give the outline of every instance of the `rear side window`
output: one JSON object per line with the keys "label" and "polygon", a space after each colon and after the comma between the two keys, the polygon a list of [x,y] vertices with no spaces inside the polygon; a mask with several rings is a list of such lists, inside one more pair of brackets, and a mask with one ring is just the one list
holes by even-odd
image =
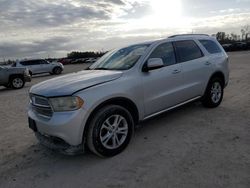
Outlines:
{"label": "rear side window", "polygon": [[36,65],[40,64],[39,60],[31,60],[29,61],[24,61],[19,63],[23,65],[25,66]]}
{"label": "rear side window", "polygon": [[175,64],[176,62],[174,50],[172,43],[165,43],[161,44],[155,48],[155,49],[152,53],[149,58],[160,58],[162,59],[165,66],[167,66]]}
{"label": "rear side window", "polygon": [[48,64],[48,62],[44,60],[40,60],[39,63],[42,64]]}
{"label": "rear side window", "polygon": [[40,64],[40,60],[33,60],[32,62],[31,60],[31,65],[39,65]]}
{"label": "rear side window", "polygon": [[192,60],[197,59],[203,57],[203,53],[202,52],[198,46],[194,41],[190,40],[186,40],[184,41],[178,41],[174,42],[175,47],[178,60],[178,62],[183,62]]}
{"label": "rear side window", "polygon": [[29,62],[27,61],[23,61],[19,63],[24,66],[29,65]]}
{"label": "rear side window", "polygon": [[210,54],[213,54],[222,52],[218,45],[213,41],[211,40],[199,40],[200,42],[206,49]]}

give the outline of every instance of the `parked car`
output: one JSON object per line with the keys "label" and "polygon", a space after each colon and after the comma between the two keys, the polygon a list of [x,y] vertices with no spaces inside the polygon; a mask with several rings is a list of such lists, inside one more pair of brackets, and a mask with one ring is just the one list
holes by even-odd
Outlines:
{"label": "parked car", "polygon": [[0,66],[0,85],[8,88],[19,89],[24,87],[25,83],[25,82],[29,82],[31,81],[31,77],[27,68],[17,68],[2,66]]}
{"label": "parked car", "polygon": [[26,60],[18,61],[11,66],[14,67],[25,67],[29,69],[30,76],[31,75],[32,75],[44,73],[57,74],[55,75],[61,74],[64,69],[64,67],[61,63],[55,62],[49,63],[48,61],[41,59],[34,59],[32,60]]}
{"label": "parked car", "polygon": [[89,58],[84,62],[89,63],[93,63],[97,61],[97,59],[95,58]]}
{"label": "parked car", "polygon": [[223,47],[225,51],[231,51],[233,46],[232,44],[222,44],[222,48]]}
{"label": "parked car", "polygon": [[61,58],[63,59],[60,59],[56,62],[63,64],[64,65],[71,64],[72,60],[73,61],[75,60],[71,59]]}
{"label": "parked car", "polygon": [[232,47],[232,49],[236,51],[241,50],[247,50],[247,43],[243,42],[235,42]]}
{"label": "parked car", "polygon": [[76,73],[69,74],[62,77],[52,79],[33,86],[30,90],[30,103],[28,112],[29,120],[29,126],[35,133],[40,142],[48,147],[59,150],[66,153],[74,153],[87,147],[96,154],[102,156],[113,156],[124,150],[129,143],[133,133],[135,125],[139,122],[150,118],[167,111],[193,101],[200,100],[205,107],[215,108],[220,105],[223,98],[223,90],[227,86],[229,78],[228,61],[228,56],[216,39],[205,35],[180,35],[170,37],[166,39],[132,45],[127,47],[111,51],[106,54],[86,70]]}

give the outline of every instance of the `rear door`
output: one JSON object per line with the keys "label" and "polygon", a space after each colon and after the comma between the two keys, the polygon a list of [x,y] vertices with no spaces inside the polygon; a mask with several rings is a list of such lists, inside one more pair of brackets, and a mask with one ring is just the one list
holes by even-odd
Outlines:
{"label": "rear door", "polygon": [[32,72],[32,74],[36,74],[41,72],[40,67],[40,60],[31,60],[29,66],[29,68]]}
{"label": "rear door", "polygon": [[51,72],[51,67],[49,63],[45,60],[40,60],[40,72],[44,72],[43,73],[47,72]]}
{"label": "rear door", "polygon": [[182,65],[183,88],[183,93],[185,93],[183,100],[187,100],[191,99],[195,97],[202,96],[208,80],[212,72],[212,65],[207,56],[205,56],[203,51],[199,47],[197,42],[193,40],[182,40],[180,41],[175,41],[174,44],[177,56],[177,62]]}
{"label": "rear door", "polygon": [[33,72],[32,73],[32,74],[36,74],[39,73],[39,66],[40,68],[39,64],[39,60],[26,60],[28,61],[24,61],[20,62],[21,65],[29,69],[29,71]]}

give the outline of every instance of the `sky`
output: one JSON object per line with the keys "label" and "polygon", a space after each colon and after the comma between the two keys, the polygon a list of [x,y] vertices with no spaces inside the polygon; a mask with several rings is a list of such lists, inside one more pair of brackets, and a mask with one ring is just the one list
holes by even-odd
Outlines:
{"label": "sky", "polygon": [[202,33],[213,34],[219,31],[233,32],[239,34],[241,29],[245,25],[250,25],[250,0],[0,0],[0,62],[4,59],[40,58],[55,57],[63,57],[71,51],[105,51],[130,44],[163,38],[167,37],[174,34],[193,33]]}

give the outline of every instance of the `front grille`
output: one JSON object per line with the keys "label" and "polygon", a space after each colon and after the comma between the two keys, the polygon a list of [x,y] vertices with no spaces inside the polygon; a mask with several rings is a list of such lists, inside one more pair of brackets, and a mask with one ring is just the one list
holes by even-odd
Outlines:
{"label": "front grille", "polygon": [[38,107],[33,105],[32,106],[33,111],[37,113],[37,114],[42,116],[49,117],[49,118],[52,117],[53,113],[53,110],[52,112],[51,108]]}
{"label": "front grille", "polygon": [[47,98],[31,94],[30,96],[32,107],[32,109],[37,115],[48,118],[52,117],[53,113],[53,111],[49,102]]}

